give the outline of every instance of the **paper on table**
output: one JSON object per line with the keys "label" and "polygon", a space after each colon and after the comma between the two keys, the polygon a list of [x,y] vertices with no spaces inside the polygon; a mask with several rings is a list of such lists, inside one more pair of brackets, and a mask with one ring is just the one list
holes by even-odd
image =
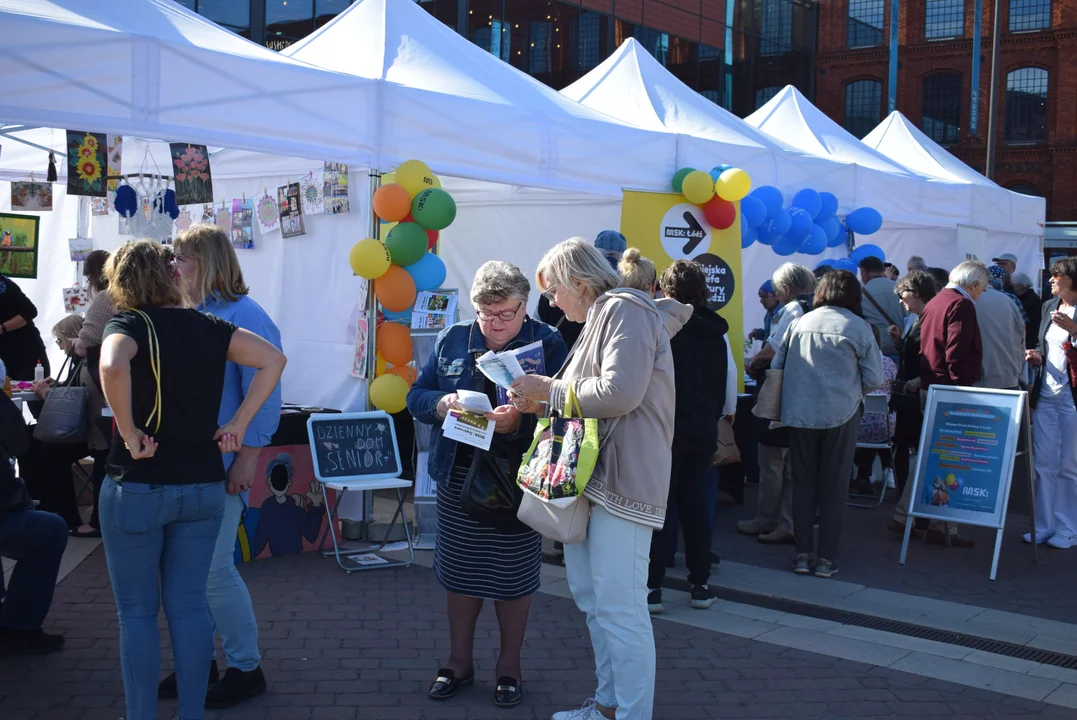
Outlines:
{"label": "paper on table", "polygon": [[388,563],[388,560],[372,553],[353,556],[350,558],[358,564],[361,565],[375,565]]}

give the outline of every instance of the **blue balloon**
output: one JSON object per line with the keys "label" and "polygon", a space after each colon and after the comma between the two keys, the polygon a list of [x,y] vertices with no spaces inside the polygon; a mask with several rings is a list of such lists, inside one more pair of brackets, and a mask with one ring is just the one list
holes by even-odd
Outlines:
{"label": "blue balloon", "polygon": [[784,203],[784,197],[780,190],[772,186],[760,186],[751,192],[750,196],[759,199],[765,206],[767,211],[767,215],[771,216],[781,210]]}
{"label": "blue balloon", "polygon": [[758,230],[755,228],[742,223],[741,227],[742,245],[742,249],[745,249],[749,247],[755,242],[758,237]]}
{"label": "blue balloon", "polygon": [[772,248],[777,255],[782,256],[789,256],[797,252],[802,244],[802,240],[787,234],[772,244]]}
{"label": "blue balloon", "polygon": [[857,269],[857,264],[848,259],[841,259],[836,262],[834,267],[838,270],[845,270],[851,272],[856,273]]}
{"label": "blue balloon", "polygon": [[831,269],[834,269],[838,261],[834,259],[825,259],[816,264],[815,269],[818,269],[823,267],[827,267]]}
{"label": "blue balloon", "polygon": [[444,262],[436,255],[427,251],[415,264],[403,267],[409,273],[414,281],[417,291],[426,291],[438,288],[444,283],[447,274]]}
{"label": "blue balloon", "polygon": [[820,204],[821,208],[815,219],[817,222],[831,218],[835,216],[839,207],[839,203],[837,197],[833,194],[825,191],[819,193]]}
{"label": "blue balloon", "polygon": [[821,201],[819,193],[814,190],[809,188],[805,188],[796,193],[792,201],[792,206],[805,210],[813,220],[819,215],[821,208]]}
{"label": "blue balloon", "polygon": [[875,233],[880,229],[882,222],[882,216],[876,209],[869,207],[862,207],[855,210],[848,215],[845,222],[847,226],[852,232],[863,235],[869,235]]}
{"label": "blue balloon", "polygon": [[837,230],[833,238],[828,238],[828,247],[832,248],[842,246],[847,242],[848,236],[848,230],[844,224],[834,218],[831,218],[837,222]]}
{"label": "blue balloon", "polygon": [[712,179],[716,182],[721,174],[725,171],[732,168],[732,166],[725,164],[720,164],[713,167],[709,172]]}
{"label": "blue balloon", "polygon": [[809,255],[818,255],[825,251],[827,242],[825,232],[817,225],[813,224],[810,229],[810,234],[803,242],[798,252]]}
{"label": "blue balloon", "polygon": [[816,223],[823,231],[828,243],[836,237],[839,231],[840,227],[839,221],[835,218],[832,217],[821,221],[817,220]]}
{"label": "blue balloon", "polygon": [[751,196],[747,196],[740,201],[741,220],[742,226],[746,225],[752,228],[758,228],[767,218],[768,214],[766,206],[760,199]]}
{"label": "blue balloon", "polygon": [[768,244],[772,244],[787,233],[790,229],[792,221],[789,213],[783,209],[779,208],[777,212],[771,214],[768,218],[760,227],[760,237],[766,236],[769,240]]}
{"label": "blue balloon", "polygon": [[381,308],[381,312],[387,321],[399,323],[404,325],[410,327],[412,312],[412,308],[409,308],[403,311],[395,312],[389,311]]}
{"label": "blue balloon", "polygon": [[883,250],[876,245],[870,244],[864,244],[856,247],[850,254],[849,258],[853,263],[857,264],[866,257],[873,256],[885,262],[885,254]]}
{"label": "blue balloon", "polygon": [[812,225],[812,219],[809,213],[804,209],[797,207],[793,207],[788,211],[791,219],[791,223],[790,228],[787,234],[793,237],[798,238],[802,241],[808,237],[810,233]]}

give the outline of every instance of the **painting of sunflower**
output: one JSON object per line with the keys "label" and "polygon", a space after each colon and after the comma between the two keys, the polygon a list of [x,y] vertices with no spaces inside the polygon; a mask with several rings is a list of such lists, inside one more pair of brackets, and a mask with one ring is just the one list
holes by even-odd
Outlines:
{"label": "painting of sunflower", "polygon": [[68,167],[67,194],[94,197],[105,197],[107,193],[107,184],[108,164],[106,152],[106,134],[67,130],[67,157]]}

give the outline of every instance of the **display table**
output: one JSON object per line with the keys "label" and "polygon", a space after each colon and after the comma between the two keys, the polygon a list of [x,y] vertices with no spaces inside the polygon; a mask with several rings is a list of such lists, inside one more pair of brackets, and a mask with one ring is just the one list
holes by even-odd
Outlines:
{"label": "display table", "polygon": [[311,414],[340,412],[330,409],[284,406],[279,426],[270,443],[259,455],[254,483],[247,499],[247,506],[237,534],[235,557],[237,563],[253,560],[319,550],[318,541],[326,525],[325,501],[320,483],[315,479],[307,431],[307,421]]}

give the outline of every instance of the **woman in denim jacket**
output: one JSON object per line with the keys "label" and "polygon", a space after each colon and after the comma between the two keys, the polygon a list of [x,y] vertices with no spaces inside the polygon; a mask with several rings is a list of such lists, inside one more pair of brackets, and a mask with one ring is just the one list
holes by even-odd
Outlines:
{"label": "woman in denim jacket", "polygon": [[459,409],[457,389],[486,392],[495,411],[485,417],[495,423],[495,435],[489,452],[514,478],[522,457],[530,444],[536,424],[536,415],[522,414],[503,397],[499,404],[495,387],[475,366],[475,359],[490,351],[514,350],[536,342],[542,342],[545,375],[556,373],[567,357],[567,347],[556,329],[527,317],[526,306],[531,284],[518,268],[505,262],[489,261],[477,270],[470,294],[478,319],[458,323],[440,332],[433,353],[407,397],[407,407],[416,420],[433,426],[428,472],[437,484],[438,527],[435,558],[435,575],[446,590],[450,637],[450,657],[430,688],[429,696],[437,701],[449,698],[474,680],[473,655],[475,625],[485,599],[494,600],[502,642],[497,663],[494,703],[504,708],[522,701],[520,656],[532,594],[539,588],[542,537],[509,517],[504,527],[496,527],[467,515],[459,498],[476,453],[475,448],[443,437],[441,427],[448,410]]}

